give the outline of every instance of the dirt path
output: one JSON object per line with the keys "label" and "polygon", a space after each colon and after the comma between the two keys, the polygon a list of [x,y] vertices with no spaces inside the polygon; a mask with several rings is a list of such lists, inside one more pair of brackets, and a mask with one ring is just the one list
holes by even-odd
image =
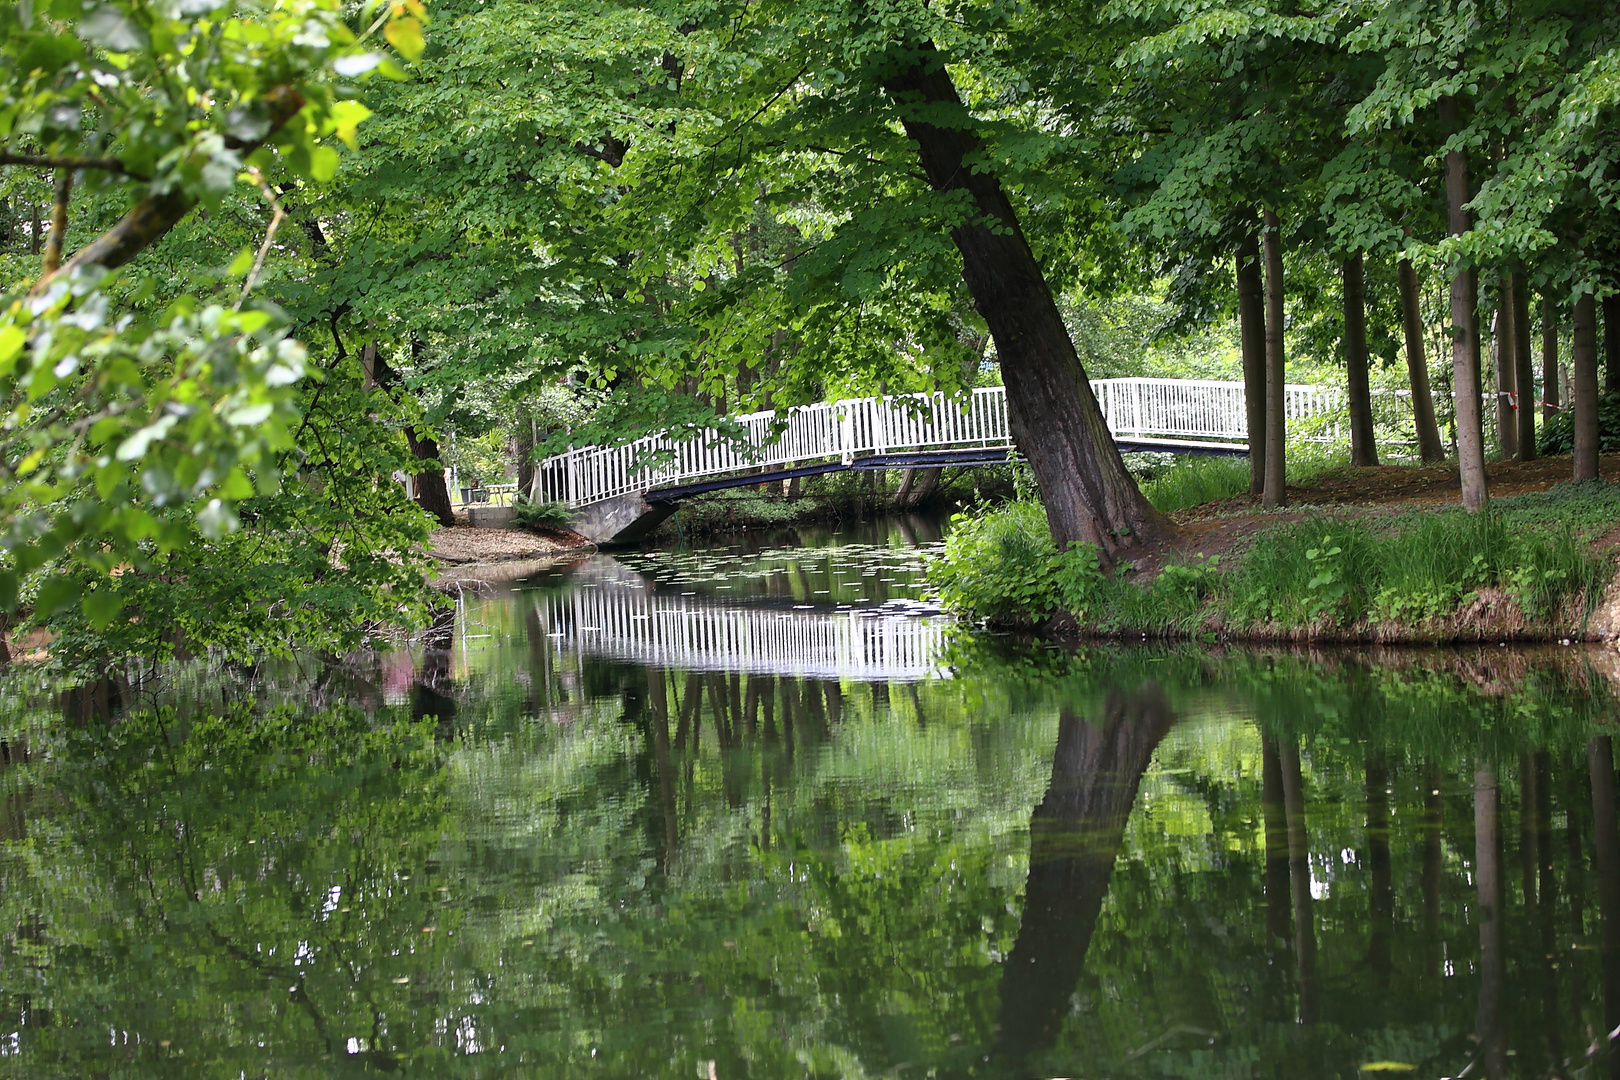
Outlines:
{"label": "dirt path", "polygon": [[430,554],[441,563],[452,566],[496,563],[534,558],[592,549],[590,542],[572,533],[545,535],[514,529],[477,528],[459,525],[434,529],[429,538]]}

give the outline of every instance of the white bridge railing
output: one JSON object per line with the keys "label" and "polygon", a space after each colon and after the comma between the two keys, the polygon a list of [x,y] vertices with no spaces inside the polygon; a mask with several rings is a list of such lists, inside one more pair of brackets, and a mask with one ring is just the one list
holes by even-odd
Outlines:
{"label": "white bridge railing", "polygon": [[769,607],[727,606],[711,600],[655,592],[652,588],[609,581],[600,586],[542,598],[543,622],[579,653],[644,666],[658,666],[689,671],[726,672],[859,681],[916,681],[940,676],[949,620],[941,617],[909,617],[849,611],[782,611]]}
{"label": "white bridge railing", "polygon": [[[711,429],[681,440],[662,433],[616,447],[583,447],[546,459],[537,466],[531,498],[582,506],[635,492],[764,467],[780,467],[905,450],[1009,446],[1010,441],[1004,388],[976,389],[962,399],[941,393],[849,399],[734,417],[745,433],[740,439],[724,438]],[[1103,413],[1114,435],[1153,438],[1247,440],[1243,384],[1216,381],[1127,378],[1092,381]],[[1285,389],[1288,421],[1330,417],[1343,408],[1343,391],[1330,387],[1290,385]]]}

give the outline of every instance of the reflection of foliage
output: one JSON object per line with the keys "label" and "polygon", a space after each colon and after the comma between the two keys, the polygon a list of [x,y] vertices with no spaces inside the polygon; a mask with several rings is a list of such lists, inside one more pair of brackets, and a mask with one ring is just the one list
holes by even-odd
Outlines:
{"label": "reflection of foliage", "polygon": [[[267,1053],[313,1063],[353,1045],[381,1060],[432,1053],[433,1020],[416,1007],[434,988],[434,963],[458,920],[442,907],[429,856],[440,840],[445,781],[433,745],[415,728],[374,728],[361,713],[341,711],[301,719],[282,709],[261,716],[241,707],[221,716],[180,723],[171,712],[130,716],[103,733],[71,735],[48,778],[58,810],[35,831],[31,847],[12,846],[7,854],[5,900],[10,925],[35,925],[39,932],[13,946],[35,966],[6,962],[3,993],[15,1005],[48,988],[60,1036],[36,1046],[27,1032],[21,1048],[37,1060],[31,1075],[44,1076],[47,1059],[69,1076],[121,1068],[124,1062],[179,1057],[217,1069],[258,1071]],[[108,1047],[108,1026],[140,1037],[140,1045]]]}

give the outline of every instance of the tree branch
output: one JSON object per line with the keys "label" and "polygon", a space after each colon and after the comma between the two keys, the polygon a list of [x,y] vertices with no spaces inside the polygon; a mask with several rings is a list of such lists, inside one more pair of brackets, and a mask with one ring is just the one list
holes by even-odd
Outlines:
{"label": "tree branch", "polygon": [[[41,279],[42,286],[58,275],[91,265],[112,269],[125,264],[173,228],[193,207],[198,200],[192,195],[177,188],[163,193],[146,196],[127,212],[122,219],[99,237],[81,249],[55,272]],[[292,86],[284,84],[271,89],[264,98],[270,110],[270,123],[265,139],[286,124],[303,108],[304,100]],[[244,156],[264,143],[262,138],[258,143],[244,145]]]}
{"label": "tree branch", "polygon": [[113,172],[147,182],[149,177],[133,172],[120,160],[113,158],[99,158],[79,156],[42,155],[19,154],[0,151],[0,166],[9,165],[77,170],[90,169]]}
{"label": "tree branch", "polygon": [[57,170],[50,228],[44,248],[41,278],[33,290],[37,293],[59,266],[67,225],[74,173],[72,169],[63,167]]}

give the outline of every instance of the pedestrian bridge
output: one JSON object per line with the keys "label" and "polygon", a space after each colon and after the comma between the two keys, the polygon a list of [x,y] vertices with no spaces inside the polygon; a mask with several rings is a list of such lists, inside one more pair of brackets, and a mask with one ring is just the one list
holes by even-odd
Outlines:
{"label": "pedestrian bridge", "polygon": [[[659,433],[619,446],[583,446],[539,463],[530,497],[580,508],[577,529],[596,542],[634,542],[674,511],[680,500],[702,492],[848,469],[884,469],[976,464],[1005,460],[1012,449],[1004,388],[989,386],[959,397],[938,393],[848,399],[733,417],[731,432]],[[1188,454],[1247,454],[1247,432],[1243,385],[1237,382],[1127,378],[1092,381],[1101,409],[1122,451],[1146,450]],[[1285,389],[1288,422],[1335,416],[1342,408],[1343,393],[1330,387],[1291,385]]]}

